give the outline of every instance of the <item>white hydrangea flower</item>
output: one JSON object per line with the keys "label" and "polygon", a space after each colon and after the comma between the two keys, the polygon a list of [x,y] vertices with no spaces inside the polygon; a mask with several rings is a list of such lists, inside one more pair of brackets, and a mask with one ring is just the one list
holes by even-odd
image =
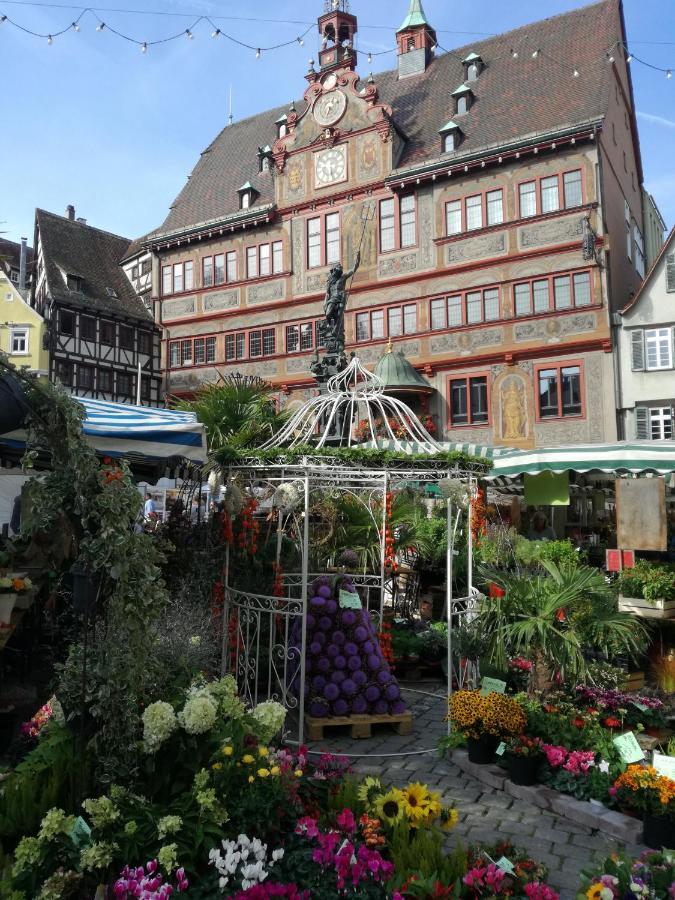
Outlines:
{"label": "white hydrangea flower", "polygon": [[183,709],[178,716],[178,721],[185,731],[190,734],[201,734],[210,730],[216,722],[218,707],[217,703],[207,690],[189,693]]}
{"label": "white hydrangea flower", "polygon": [[266,701],[259,704],[251,710],[252,714],[257,723],[256,729],[258,738],[267,743],[282,729],[286,715],[286,711],[284,707],[275,701]]}
{"label": "white hydrangea flower", "polygon": [[154,753],[170,736],[175,730],[177,726],[176,716],[173,707],[168,703],[161,700],[151,704],[143,712],[143,742],[146,753]]}

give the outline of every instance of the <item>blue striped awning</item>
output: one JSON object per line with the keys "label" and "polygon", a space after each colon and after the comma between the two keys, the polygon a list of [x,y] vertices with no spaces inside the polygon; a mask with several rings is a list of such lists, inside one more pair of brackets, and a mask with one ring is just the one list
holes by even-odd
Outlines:
{"label": "blue striped awning", "polygon": [[[171,457],[179,457],[195,463],[203,463],[207,456],[205,430],[193,413],[158,408],[129,405],[78,397],[72,398],[84,407],[86,415],[83,425],[83,432],[90,444],[100,453],[114,457],[138,456],[150,459],[165,459]],[[16,447],[25,444],[26,435],[22,430],[3,435],[0,442]]]}

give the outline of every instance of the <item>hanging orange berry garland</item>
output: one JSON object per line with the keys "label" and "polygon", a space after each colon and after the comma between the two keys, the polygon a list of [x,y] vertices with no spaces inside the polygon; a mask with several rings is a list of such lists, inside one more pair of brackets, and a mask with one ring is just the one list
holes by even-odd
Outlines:
{"label": "hanging orange berry garland", "polygon": [[385,497],[385,541],[384,564],[385,568],[395,574],[398,568],[395,551],[393,531],[391,527],[393,494],[389,491]]}
{"label": "hanging orange berry garland", "polygon": [[391,623],[387,621],[383,621],[382,626],[382,630],[378,632],[378,638],[383,657],[389,665],[394,665],[394,657],[391,630]]}
{"label": "hanging orange berry garland", "polygon": [[487,522],[486,515],[487,511],[485,501],[485,494],[483,490],[478,488],[475,496],[471,500],[471,528],[474,544],[477,544],[480,536],[485,536],[487,532]]}

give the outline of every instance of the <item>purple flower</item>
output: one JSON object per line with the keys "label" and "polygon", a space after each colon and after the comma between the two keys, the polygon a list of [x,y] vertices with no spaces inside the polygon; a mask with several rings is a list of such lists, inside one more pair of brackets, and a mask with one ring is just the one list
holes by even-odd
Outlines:
{"label": "purple flower", "polygon": [[337,612],[337,603],[334,599],[329,599],[326,604],[325,608],[328,614],[333,615]]}
{"label": "purple flower", "polygon": [[354,611],[350,610],[347,610],[342,613],[342,623],[350,627],[354,625],[356,621],[356,615]]}
{"label": "purple flower", "polygon": [[359,695],[354,698],[352,702],[352,709],[355,714],[364,714],[367,709],[367,703],[364,697]]}
{"label": "purple flower", "polygon": [[381,668],[381,662],[376,654],[372,654],[367,658],[368,665],[371,670],[376,671]]}
{"label": "purple flower", "polygon": [[354,695],[357,690],[357,686],[354,680],[347,678],[342,682],[341,687],[342,692],[345,696],[350,697]]}
{"label": "purple flower", "polygon": [[361,661],[359,657],[353,654],[348,661],[348,665],[349,669],[353,672],[361,668]]}
{"label": "purple flower", "polygon": [[353,656],[358,654],[358,648],[356,644],[350,641],[346,643],[344,647],[344,651],[345,655],[349,656]]}
{"label": "purple flower", "polygon": [[389,706],[386,700],[381,699],[376,702],[374,708],[376,714],[381,715],[387,714],[389,710]]}
{"label": "purple flower", "polygon": [[331,681],[339,685],[343,682],[347,675],[342,671],[338,670],[332,673],[331,677]]}
{"label": "purple flower", "polygon": [[366,641],[362,647],[364,654],[369,655],[373,653],[375,649],[374,644],[370,641]]}
{"label": "purple flower", "polygon": [[317,655],[321,653],[322,647],[320,643],[314,640],[310,645],[309,649],[313,655]]}
{"label": "purple flower", "polygon": [[374,685],[370,685],[366,688],[365,695],[366,699],[369,703],[373,703],[379,699],[381,694],[379,688]]}
{"label": "purple flower", "polygon": [[312,681],[312,685],[315,691],[319,692],[322,691],[326,684],[326,680],[324,676],[319,675],[314,677]]}
{"label": "purple flower", "polygon": [[345,635],[342,631],[338,630],[333,633],[332,640],[333,643],[341,647],[345,642],[346,638]]}
{"label": "purple flower", "polygon": [[310,715],[316,718],[324,717],[328,715],[328,709],[327,705],[323,701],[316,700],[311,703],[310,708]]}
{"label": "purple flower", "polygon": [[368,679],[366,673],[360,670],[358,670],[351,675],[352,679],[357,686],[362,687],[366,684]]}
{"label": "purple flower", "polygon": [[368,636],[368,632],[366,628],[362,625],[357,626],[354,632],[354,636],[357,641],[361,643],[365,641]]}
{"label": "purple flower", "polygon": [[333,703],[333,711],[334,715],[338,716],[342,716],[346,715],[349,709],[349,706],[346,700],[340,698]]}
{"label": "purple flower", "polygon": [[385,691],[385,697],[390,701],[394,701],[400,698],[400,692],[399,687],[395,684],[390,684]]}
{"label": "purple flower", "polygon": [[344,656],[340,655],[334,658],[334,665],[336,669],[344,669],[346,665],[346,660]]}
{"label": "purple flower", "polygon": [[334,701],[338,698],[340,691],[339,686],[332,682],[328,682],[325,686],[323,690],[323,694],[326,699],[330,701]]}
{"label": "purple flower", "polygon": [[337,645],[330,643],[326,649],[326,653],[329,657],[334,658],[339,655],[340,651]]}
{"label": "purple flower", "polygon": [[319,619],[318,626],[322,631],[327,631],[331,628],[332,624],[332,619],[328,616],[323,616]]}
{"label": "purple flower", "polygon": [[330,659],[323,657],[317,661],[317,667],[320,672],[327,673],[330,669]]}
{"label": "purple flower", "polygon": [[392,676],[390,672],[384,669],[382,669],[377,676],[377,681],[381,684],[386,685],[392,680]]}
{"label": "purple flower", "polygon": [[325,599],[321,596],[316,596],[311,599],[310,603],[313,607],[318,609],[324,607],[326,603]]}

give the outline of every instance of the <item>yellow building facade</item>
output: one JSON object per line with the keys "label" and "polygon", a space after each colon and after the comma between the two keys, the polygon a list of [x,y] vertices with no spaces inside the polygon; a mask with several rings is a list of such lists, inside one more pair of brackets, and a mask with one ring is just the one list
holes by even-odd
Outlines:
{"label": "yellow building facade", "polygon": [[0,352],[7,355],[14,366],[27,368],[30,372],[47,377],[49,369],[48,351],[44,349],[44,338],[45,324],[43,318],[29,305],[5,271],[0,266]]}

